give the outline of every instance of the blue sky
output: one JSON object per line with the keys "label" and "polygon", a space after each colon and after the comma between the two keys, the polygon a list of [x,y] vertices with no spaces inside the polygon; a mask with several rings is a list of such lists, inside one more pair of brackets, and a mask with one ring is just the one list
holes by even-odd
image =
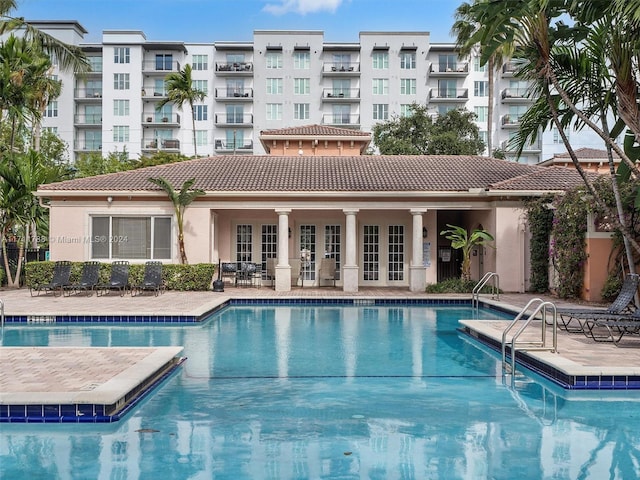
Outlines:
{"label": "blue sky", "polygon": [[76,20],[90,32],[85,37],[85,42],[99,42],[103,30],[123,29],[142,30],[150,41],[178,41],[207,43],[215,41],[253,41],[253,30],[321,30],[325,32],[324,40],[328,42],[357,42],[359,31],[426,31],[431,33],[431,42],[449,42],[454,40],[450,34],[454,11],[464,0],[18,0],[18,10],[12,13],[30,20]]}

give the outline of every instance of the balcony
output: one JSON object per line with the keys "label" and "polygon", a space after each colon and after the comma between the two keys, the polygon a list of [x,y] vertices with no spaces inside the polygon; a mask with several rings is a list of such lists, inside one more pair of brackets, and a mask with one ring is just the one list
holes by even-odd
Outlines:
{"label": "balcony", "polygon": [[513,77],[515,73],[518,69],[515,63],[513,62],[508,62],[502,65],[502,76],[505,77]]}
{"label": "balcony", "polygon": [[501,123],[503,128],[518,128],[520,123],[520,116],[516,115],[513,115],[507,114],[502,117],[502,119]]}
{"label": "balcony", "polygon": [[253,114],[244,114],[236,113],[238,114],[228,113],[215,113],[215,125],[217,126],[240,127],[238,128],[247,127],[253,127]]}
{"label": "balcony", "polygon": [[336,126],[348,128],[350,127],[355,128],[360,128],[360,116],[357,114],[333,114],[324,114],[322,118],[322,124],[325,125]]}
{"label": "balcony", "polygon": [[173,128],[180,127],[181,119],[180,114],[164,114],[161,112],[157,112],[156,111],[149,113],[142,113],[142,121],[145,127],[158,127],[160,126],[168,128]]}
{"label": "balcony", "polygon": [[[535,142],[525,146],[523,149],[523,153],[537,153],[541,152],[542,148],[542,142],[539,137]],[[501,149],[508,153],[515,151],[515,147],[512,146],[510,140],[505,140],[501,142]]]}
{"label": "balcony", "polygon": [[102,124],[102,116],[101,112],[96,114],[74,114],[74,124],[79,127],[86,126],[86,127],[101,126]]}
{"label": "balcony", "polygon": [[356,62],[329,62],[323,64],[322,74],[328,76],[332,75],[339,76],[360,76],[360,63]]}
{"label": "balcony", "polygon": [[453,103],[460,102],[466,102],[468,99],[468,89],[431,89],[429,93],[429,102],[449,102]]}
{"label": "balcony", "polygon": [[214,148],[216,152],[221,153],[237,152],[242,153],[252,153],[253,149],[253,142],[250,140],[246,140],[241,143],[237,143],[234,145],[234,140],[228,141],[225,139],[215,139],[214,144]]}
{"label": "balcony", "polygon": [[142,151],[144,152],[151,153],[161,151],[172,153],[180,153],[180,141],[177,139],[163,139],[147,138],[143,138],[142,143]]}
{"label": "balcony", "polygon": [[249,88],[215,88],[215,98],[220,99],[231,101],[252,101],[253,95],[253,89]]}
{"label": "balcony", "polygon": [[529,93],[529,89],[525,88],[507,88],[502,90],[501,97],[503,103],[517,103],[530,102]]}
{"label": "balcony", "polygon": [[80,153],[101,152],[102,148],[101,141],[90,141],[76,140],[74,144],[74,152]]}
{"label": "balcony", "polygon": [[158,74],[165,75],[169,73],[179,72],[181,67],[180,63],[177,61],[171,61],[163,59],[164,60],[158,60],[144,61],[142,67],[143,73],[148,74]]}
{"label": "balcony", "polygon": [[102,101],[102,88],[75,88],[74,91],[74,100],[79,101],[94,103],[98,103]]}
{"label": "balcony", "polygon": [[432,63],[429,70],[430,76],[437,77],[437,76],[444,77],[464,77],[468,75],[469,69],[469,64],[465,62],[464,63],[448,64],[436,64]]}
{"label": "balcony", "polygon": [[323,91],[323,101],[332,102],[358,102],[360,99],[360,89],[356,88],[324,88]]}
{"label": "balcony", "polygon": [[216,75],[221,76],[253,76],[253,64],[248,62],[239,62],[237,63],[216,63],[215,67]]}
{"label": "balcony", "polygon": [[142,88],[141,95],[143,99],[150,100],[162,100],[167,97],[167,93],[165,89],[160,89],[148,88],[144,87],[146,88]]}

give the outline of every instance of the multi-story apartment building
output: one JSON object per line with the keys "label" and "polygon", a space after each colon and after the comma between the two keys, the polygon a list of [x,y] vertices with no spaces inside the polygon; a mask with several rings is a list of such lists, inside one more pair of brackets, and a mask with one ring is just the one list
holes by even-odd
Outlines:
{"label": "multi-story apartment building", "polygon": [[[194,155],[193,115],[195,119],[195,139],[198,156],[234,153],[266,153],[257,138],[262,130],[314,124],[354,128],[370,132],[376,123],[407,113],[412,103],[426,104],[435,115],[453,108],[465,108],[477,114],[477,123],[485,140],[491,135],[493,148],[509,149],[508,141],[517,131],[520,118],[530,103],[526,83],[513,77],[513,68],[507,64],[496,75],[493,98],[489,98],[488,72],[476,56],[461,58],[454,44],[431,44],[428,32],[360,32],[359,42],[349,43],[326,42],[322,31],[254,31],[253,42],[229,42],[195,43],[148,41],[142,31],[104,31],[100,44],[83,44],[84,29],[78,22],[34,22],[39,28],[84,50],[93,68],[92,73],[81,75],[65,71],[56,72],[63,83],[62,95],[47,110],[43,125],[53,130],[72,147],[71,159],[82,153],[96,151],[104,154],[126,150],[132,158],[163,151]],[[167,95],[165,77],[184,68],[191,63],[194,86],[206,93],[206,99],[195,104],[193,114],[187,104],[182,108],[170,103],[159,109],[159,104]],[[507,152],[509,159],[530,164],[537,163],[565,150],[556,132],[546,131],[517,158]],[[599,140],[587,132],[571,132],[572,143],[578,147],[599,147]],[[494,103],[490,128],[487,116],[489,101]]]}

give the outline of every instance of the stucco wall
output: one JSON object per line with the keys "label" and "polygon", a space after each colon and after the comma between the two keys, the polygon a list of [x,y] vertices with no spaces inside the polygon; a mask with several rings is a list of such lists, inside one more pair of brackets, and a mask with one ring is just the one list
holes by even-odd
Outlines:
{"label": "stucco wall", "polygon": [[495,222],[496,254],[496,272],[499,276],[501,289],[508,292],[524,292],[524,282],[526,255],[525,250],[523,209],[515,208],[496,208]]}

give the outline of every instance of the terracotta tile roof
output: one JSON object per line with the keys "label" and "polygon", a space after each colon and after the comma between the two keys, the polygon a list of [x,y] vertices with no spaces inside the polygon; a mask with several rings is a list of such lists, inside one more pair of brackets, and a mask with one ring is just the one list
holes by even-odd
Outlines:
{"label": "terracotta tile roof", "polygon": [[[608,155],[606,150],[601,149],[587,148],[580,148],[575,150],[575,154],[579,160],[598,159],[608,159]],[[552,157],[555,159],[564,159],[571,160],[569,153],[565,152],[566,153],[556,154]],[[616,152],[612,152],[614,158],[619,158]]]}
{"label": "terracotta tile roof", "polygon": [[311,125],[269,130],[264,130],[259,133],[262,135],[290,136],[345,136],[349,137],[356,136],[371,137],[370,133],[359,130],[346,128],[341,128],[315,124],[317,125]]}
{"label": "terracotta tile roof", "polygon": [[152,191],[160,189],[148,181],[149,177],[164,177],[177,188],[190,178],[197,178],[194,186],[209,192],[325,192],[417,192],[432,191],[453,192],[481,188],[552,190],[578,184],[577,174],[568,169],[539,167],[479,156],[345,156],[315,157],[293,156],[238,156],[226,155],[149,167],[141,169],[65,181],[41,186],[39,191]]}

